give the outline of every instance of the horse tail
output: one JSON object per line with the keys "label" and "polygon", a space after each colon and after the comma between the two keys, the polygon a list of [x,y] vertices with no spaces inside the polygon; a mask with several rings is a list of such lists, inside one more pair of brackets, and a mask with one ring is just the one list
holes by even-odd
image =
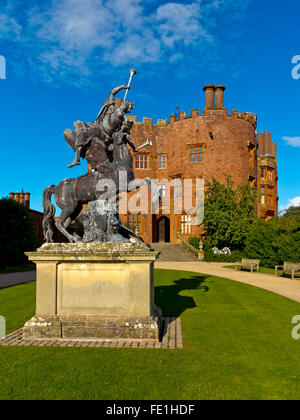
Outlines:
{"label": "horse tail", "polygon": [[51,197],[55,190],[55,185],[52,185],[44,190],[43,195],[43,207],[44,211],[43,224],[42,222],[45,241],[48,243],[53,241],[53,232],[54,234],[53,227],[55,211],[55,208],[51,201]]}

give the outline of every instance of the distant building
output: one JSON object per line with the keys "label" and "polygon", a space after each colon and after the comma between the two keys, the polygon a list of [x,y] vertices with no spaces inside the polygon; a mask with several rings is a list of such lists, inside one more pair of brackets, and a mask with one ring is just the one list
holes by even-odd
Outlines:
{"label": "distant building", "polygon": [[[149,207],[149,214],[132,214],[122,216],[123,222],[133,230],[138,232],[146,242],[166,241],[175,242],[179,233],[185,238],[200,234],[200,228],[196,226],[191,226],[191,216],[186,214],[173,214],[174,202],[183,192],[180,186],[184,179],[202,179],[211,181],[214,176],[219,182],[225,182],[225,174],[230,175],[236,185],[249,182],[258,188],[259,196],[257,207],[258,215],[264,218],[278,216],[277,169],[277,162],[276,143],[272,142],[271,133],[267,132],[259,134],[257,139],[257,115],[233,110],[230,115],[223,104],[223,96],[226,86],[209,84],[204,87],[205,97],[205,108],[201,115],[198,109],[192,110],[189,116],[184,112],[180,112],[178,116],[172,115],[169,120],[161,119],[154,125],[151,118],[144,118],[142,122],[138,122],[136,117],[129,115],[129,120],[135,123],[130,136],[137,147],[141,145],[149,138],[153,144],[133,154],[135,174],[139,179],[148,177],[159,180],[160,188],[163,196],[165,189],[164,180],[173,181],[170,195],[171,201],[171,214],[166,213],[164,208],[160,205],[159,214],[151,215]],[[193,204],[197,204],[195,195]]]}
{"label": "distant building", "polygon": [[9,196],[10,199],[19,203],[25,206],[26,207],[33,222],[34,227],[36,231],[37,235],[38,242],[42,244],[44,242],[43,229],[42,227],[43,213],[37,211],[30,208],[30,196],[31,194],[27,192],[25,194],[23,191],[20,193],[16,193],[10,192]]}

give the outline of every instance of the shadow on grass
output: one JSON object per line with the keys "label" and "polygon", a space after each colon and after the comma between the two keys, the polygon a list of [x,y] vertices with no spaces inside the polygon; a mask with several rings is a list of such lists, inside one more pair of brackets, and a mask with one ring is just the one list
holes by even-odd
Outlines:
{"label": "shadow on grass", "polygon": [[175,317],[179,317],[186,309],[194,308],[197,306],[195,302],[193,297],[183,296],[180,295],[180,292],[184,291],[193,290],[198,290],[202,289],[206,294],[209,290],[209,287],[204,284],[207,277],[203,276],[191,276],[186,278],[182,278],[174,281],[173,285],[159,286],[155,287],[155,301],[156,305],[162,309],[163,316]]}

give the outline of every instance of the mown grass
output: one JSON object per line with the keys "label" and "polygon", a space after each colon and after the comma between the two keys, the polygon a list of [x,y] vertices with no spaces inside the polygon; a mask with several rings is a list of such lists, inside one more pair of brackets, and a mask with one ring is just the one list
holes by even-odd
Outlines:
{"label": "mown grass", "polygon": [[[300,399],[300,371],[299,352],[300,342],[292,339],[292,318],[300,312],[300,304],[263,290],[222,278],[188,272],[156,270],[156,302],[163,310],[165,316],[182,316],[184,350],[163,350],[64,348],[0,347],[0,399],[157,399],[161,400],[176,399]],[[0,314],[6,316],[9,332],[21,326],[34,314],[35,283],[0,290]]]}

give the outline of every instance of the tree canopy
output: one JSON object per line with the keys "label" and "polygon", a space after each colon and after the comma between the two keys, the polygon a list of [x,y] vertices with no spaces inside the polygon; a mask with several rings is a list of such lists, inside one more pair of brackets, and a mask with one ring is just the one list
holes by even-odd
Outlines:
{"label": "tree canopy", "polygon": [[250,183],[241,185],[234,188],[234,184],[230,176],[226,176],[226,184],[221,183],[215,179],[206,183],[206,189],[204,207],[205,211],[204,218],[204,223],[210,244],[219,248],[228,247],[234,250],[243,250],[251,226],[257,217],[256,205],[257,195],[256,189],[251,186]]}
{"label": "tree canopy", "polygon": [[25,251],[30,251],[34,249],[38,246],[36,234],[31,218],[26,208],[22,205],[14,201],[7,198],[2,198],[0,201],[0,266],[5,267],[5,266],[16,265],[25,262],[26,258],[24,254]]}
{"label": "tree canopy", "polygon": [[284,211],[284,212],[282,216],[282,217],[299,216],[300,218],[300,206],[292,206],[290,207]]}
{"label": "tree canopy", "polygon": [[262,265],[272,267],[283,264],[283,262],[300,262],[300,217],[296,213],[292,213],[279,218],[275,218],[267,222],[264,220],[258,220],[253,224],[246,242],[244,253],[247,257],[260,259]]}

